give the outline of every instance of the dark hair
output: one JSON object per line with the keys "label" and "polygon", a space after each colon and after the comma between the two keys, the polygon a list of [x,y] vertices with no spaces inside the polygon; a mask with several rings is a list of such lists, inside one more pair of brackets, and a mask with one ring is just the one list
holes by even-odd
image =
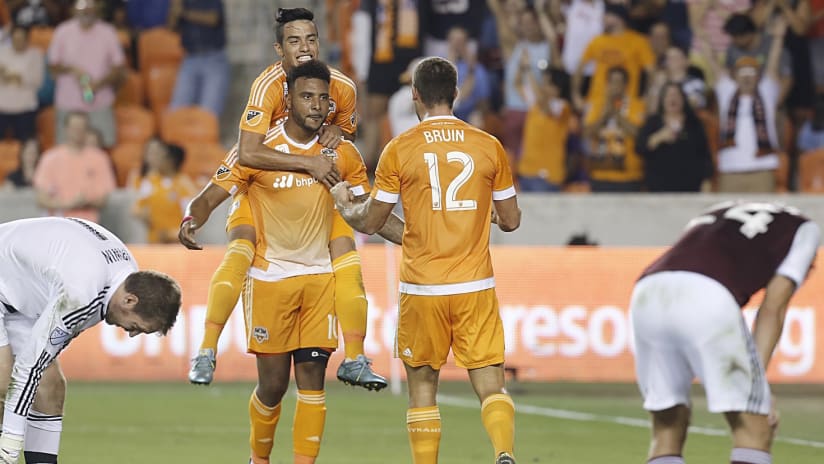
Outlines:
{"label": "dark hair", "polygon": [[683,110],[685,114],[685,120],[697,120],[697,117],[681,84],[677,82],[669,81],[663,85],[660,91],[658,106],[658,115],[663,117],[664,111],[664,102],[668,88],[676,88],[681,97],[683,102]]}
{"label": "dark hair", "polygon": [[180,146],[175,144],[168,144],[164,143],[166,149],[167,155],[177,173],[180,170],[185,160],[185,153],[184,149]]}
{"label": "dark hair", "polygon": [[124,282],[125,291],[138,297],[138,301],[133,310],[139,316],[144,320],[161,323],[158,332],[165,335],[175,323],[181,304],[181,290],[178,284],[168,275],[155,271],[148,270],[131,273]]}
{"label": "dark hair", "polygon": [[13,22],[11,26],[10,34],[11,33],[12,34],[17,30],[23,30],[27,39],[30,37],[31,28],[27,25]]}
{"label": "dark hair", "polygon": [[299,78],[316,79],[320,79],[330,84],[331,78],[331,74],[327,65],[321,61],[317,60],[310,60],[299,65],[289,70],[287,74],[287,85],[290,89],[294,88],[295,83]]}
{"label": "dark hair", "polygon": [[757,27],[749,15],[738,13],[729,17],[725,23],[723,29],[726,34],[734,37],[757,32]]}
{"label": "dark hair", "polygon": [[313,12],[305,8],[278,8],[275,19],[275,28],[276,42],[282,44],[284,37],[284,26],[290,22],[300,20],[314,21],[314,16]]}
{"label": "dark hair", "polygon": [[604,12],[618,17],[622,19],[624,23],[628,23],[630,18],[628,9],[624,5],[612,3],[607,3]]}
{"label": "dark hair", "polygon": [[607,74],[608,79],[614,73],[620,74],[623,78],[626,85],[629,81],[629,75],[627,69],[622,66],[613,66],[608,69]]}
{"label": "dark hair", "polygon": [[454,103],[456,89],[457,87],[457,71],[454,65],[447,60],[439,57],[428,57],[421,61],[415,68],[412,82],[413,86],[417,91],[423,104],[427,107],[431,107],[440,104],[447,104],[451,110]]}
{"label": "dark hair", "polygon": [[561,99],[570,100],[571,96],[570,76],[566,71],[560,68],[549,67],[543,71],[545,75],[551,84],[559,88]]}

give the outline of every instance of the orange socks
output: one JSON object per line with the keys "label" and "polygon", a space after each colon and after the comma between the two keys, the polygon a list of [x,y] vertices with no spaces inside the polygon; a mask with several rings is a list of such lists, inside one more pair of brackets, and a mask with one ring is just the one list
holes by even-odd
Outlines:
{"label": "orange socks", "polygon": [[505,394],[492,394],[483,401],[481,408],[482,421],[494,448],[496,458],[502,451],[513,455],[514,443],[514,405],[510,397]]}
{"label": "orange socks", "polygon": [[318,455],[323,434],[326,414],[325,399],[325,392],[312,390],[298,390],[296,407],[293,425],[293,440],[294,464],[314,464],[315,460]]}
{"label": "orange socks", "polygon": [[351,251],[335,259],[332,264],[335,277],[335,304],[336,314],[343,334],[345,357],[349,359],[354,359],[359,355],[364,353],[364,341],[367,323],[367,302],[362,278],[360,257],[356,251]]}
{"label": "orange socks", "polygon": [[410,444],[412,451],[414,464],[433,464],[437,463],[440,438],[441,438],[441,422],[439,410],[437,406],[431,406],[419,408],[410,408],[407,412],[407,426]]}
{"label": "orange socks", "polygon": [[251,396],[249,403],[249,410],[251,427],[250,430],[250,445],[252,453],[252,460],[253,464],[269,464],[269,457],[271,453],[275,431],[280,416],[281,408],[281,403],[274,406],[267,406],[262,403],[254,390]]}
{"label": "orange socks", "polygon": [[219,337],[236,304],[240,294],[245,277],[254,257],[254,244],[247,240],[240,239],[232,241],[229,245],[222,262],[213,275],[208,294],[204,337],[200,349],[211,349],[216,352]]}

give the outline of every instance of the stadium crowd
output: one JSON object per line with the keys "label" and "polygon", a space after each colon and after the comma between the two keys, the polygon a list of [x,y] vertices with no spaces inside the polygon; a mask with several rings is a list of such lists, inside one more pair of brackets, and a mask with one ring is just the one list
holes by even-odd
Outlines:
{"label": "stadium crowd", "polygon": [[[506,147],[520,191],[555,192],[711,191],[730,192],[818,191],[824,188],[824,171],[817,165],[824,156],[824,0],[536,0],[326,1],[321,48],[327,59],[358,83],[360,126],[357,142],[371,170],[385,141],[417,123],[410,100],[410,71],[420,57],[436,55],[450,59],[458,67],[460,96],[454,114],[498,136]],[[176,224],[162,223],[161,216],[181,217],[181,208],[216,167],[228,148],[220,144],[219,120],[227,104],[230,82],[225,4],[220,0],[0,0],[0,174],[5,180],[2,189],[35,187],[40,205],[54,214],[94,214],[114,188],[131,188],[139,192],[134,214],[149,224],[152,241],[173,242]]]}

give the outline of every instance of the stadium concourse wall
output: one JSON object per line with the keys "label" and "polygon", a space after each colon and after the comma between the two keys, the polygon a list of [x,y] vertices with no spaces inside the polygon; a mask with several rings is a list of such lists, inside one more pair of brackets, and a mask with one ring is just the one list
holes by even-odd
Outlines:
{"label": "stadium concourse wall", "polygon": [[[493,232],[493,256],[506,338],[508,365],[517,368],[519,380],[634,381],[631,338],[627,308],[633,283],[646,265],[678,236],[687,220],[714,203],[731,198],[711,195],[524,195],[519,199],[525,216],[520,230],[511,234]],[[106,380],[184,380],[189,360],[196,351],[202,331],[208,283],[223,254],[225,209],[216,212],[199,237],[211,245],[205,251],[188,251],[177,245],[142,246],[144,230],[129,214],[134,197],[124,190],[111,196],[100,221],[129,243],[141,266],[168,272],[180,281],[184,292],[183,314],[168,337],[140,336],[132,339],[114,327],[101,325],[75,340],[60,360],[71,379]],[[773,381],[791,383],[824,383],[824,318],[818,306],[824,305],[824,253],[811,276],[792,301],[784,333],[769,373]],[[397,267],[400,259],[399,248],[373,242],[361,247],[365,282],[370,305],[366,351],[380,371],[389,374],[392,358],[396,312]],[[223,335],[217,380],[252,380],[255,374],[253,359],[245,353],[245,332],[241,308],[234,312]],[[36,208],[33,192],[0,193],[0,222],[45,214]],[[812,218],[824,225],[824,204],[820,197],[790,195],[748,198],[781,201],[799,207]],[[600,247],[562,247],[571,236],[585,231]],[[464,378],[465,374],[450,362],[441,375],[446,378]],[[760,297],[755,297],[744,314],[751,320]],[[340,351],[331,362],[336,366],[339,361]]]}

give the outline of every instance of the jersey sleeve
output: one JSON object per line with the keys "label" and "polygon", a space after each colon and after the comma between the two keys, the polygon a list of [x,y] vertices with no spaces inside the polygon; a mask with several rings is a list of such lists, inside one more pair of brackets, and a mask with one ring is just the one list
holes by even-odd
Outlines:
{"label": "jersey sleeve", "polygon": [[341,144],[340,162],[343,180],[348,181],[351,186],[349,190],[357,197],[369,193],[370,187],[364,162],[360,153],[354,144],[346,142]]}
{"label": "jersey sleeve", "polygon": [[496,165],[495,176],[493,184],[493,200],[499,201],[514,197],[516,193],[508,158],[505,150],[501,144],[496,139],[495,143],[496,147]]}
{"label": "jersey sleeve", "polygon": [[262,73],[254,82],[251,88],[248,101],[241,117],[239,129],[264,135],[266,134],[269,128],[273,113],[280,104],[283,97],[283,89],[277,85],[277,80],[270,76],[270,73]]}
{"label": "jersey sleeve", "polygon": [[384,149],[379,160],[375,175],[375,187],[372,193],[374,199],[387,203],[397,203],[400,195],[400,176],[396,145],[396,141],[391,141]]}
{"label": "jersey sleeve", "polygon": [[790,249],[783,261],[777,269],[776,274],[784,276],[795,282],[797,288],[803,283],[809,270],[815,256],[820,243],[820,229],[816,223],[809,221],[800,225],[796,232]]}
{"label": "jersey sleeve", "polygon": [[237,162],[237,150],[236,146],[232,148],[211,179],[210,182],[214,184],[233,195],[239,192],[245,192],[248,186],[248,182],[254,170],[240,166]]}
{"label": "jersey sleeve", "polygon": [[345,132],[353,135],[357,131],[358,117],[356,109],[357,97],[356,86],[350,79],[336,71],[335,75],[338,82],[340,91],[336,99],[337,110],[332,123],[340,128]]}

